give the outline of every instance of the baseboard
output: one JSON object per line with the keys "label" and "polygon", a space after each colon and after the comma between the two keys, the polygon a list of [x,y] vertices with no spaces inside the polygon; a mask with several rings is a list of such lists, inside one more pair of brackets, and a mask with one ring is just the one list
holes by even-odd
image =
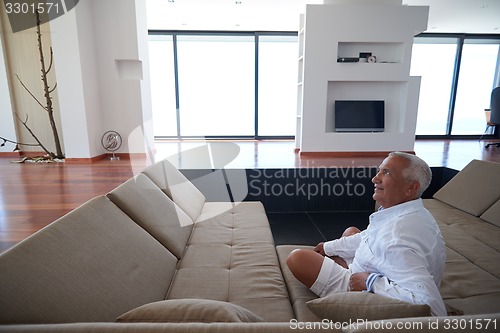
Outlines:
{"label": "baseboard", "polygon": [[46,152],[42,151],[17,151],[13,152],[0,152],[0,157],[15,157],[19,158],[26,157],[37,157],[46,155]]}
{"label": "baseboard", "polygon": [[[352,152],[307,152],[299,151],[300,157],[317,158],[340,157],[344,158],[347,157],[349,158],[354,157],[386,157],[392,151],[370,151],[364,152],[366,151]],[[415,154],[415,151],[405,151],[406,153]]]}
{"label": "baseboard", "polygon": [[20,157],[21,155],[17,152],[0,152],[0,157],[6,157],[10,158],[15,157]]}
{"label": "baseboard", "polygon": [[65,159],[65,163],[72,164],[72,163],[79,164],[89,164],[97,162],[106,158],[107,154],[103,154],[89,158],[67,158]]}
{"label": "baseboard", "polygon": [[[67,163],[78,163],[82,164],[89,163],[95,163],[100,161],[109,159],[110,161],[113,156],[113,154],[107,153],[88,158],[66,158],[65,161]],[[117,160],[125,160],[129,161],[135,159],[146,159],[148,155],[145,153],[115,153],[114,156],[118,158]]]}
{"label": "baseboard", "polygon": [[[102,154],[93,157],[87,158],[65,158],[63,162],[70,164],[90,164],[109,159],[114,155],[111,154]],[[37,157],[46,155],[46,152],[0,152],[0,158],[15,158],[20,159],[24,157]],[[148,155],[145,153],[116,153],[115,156],[119,158],[119,160],[124,160],[129,161],[135,159],[139,160],[146,159]]]}

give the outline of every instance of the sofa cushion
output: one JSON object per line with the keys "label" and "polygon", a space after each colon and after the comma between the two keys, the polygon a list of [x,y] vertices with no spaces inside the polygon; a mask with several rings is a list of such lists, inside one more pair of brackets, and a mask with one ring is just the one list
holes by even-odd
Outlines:
{"label": "sofa cushion", "polygon": [[472,259],[482,259],[496,257],[500,251],[500,242],[498,242],[500,235],[500,229],[495,225],[444,203],[435,199],[423,199],[424,205],[432,214],[440,227],[442,232],[448,233],[444,238],[447,245],[451,246],[461,253]]}
{"label": "sofa cushion", "polygon": [[237,305],[225,302],[200,299],[180,299],[178,300],[168,300],[151,303],[141,306],[122,315],[116,320],[119,322],[171,322],[175,323],[196,322],[202,322],[206,323],[217,322],[264,322],[264,320],[250,311]]}
{"label": "sofa cushion", "polygon": [[474,314],[488,311],[493,312],[500,311],[500,254],[500,244],[498,240],[500,236],[500,229],[495,225],[435,199],[424,199],[424,205],[432,213],[440,227],[441,232],[446,244],[446,265],[440,287],[440,291],[447,307],[454,306],[457,313]]}
{"label": "sofa cushion", "polygon": [[482,219],[498,227],[500,227],[500,200],[498,200],[498,201],[485,211],[480,217]]}
{"label": "sofa cushion", "polygon": [[124,312],[146,303],[163,300],[175,272],[177,260],[174,256],[132,220],[106,197],[97,197],[69,213],[6,252],[0,255],[0,322],[4,324],[11,323],[54,323],[77,322],[111,322]]}
{"label": "sofa cushion", "polygon": [[112,191],[107,195],[110,199],[137,223],[174,254],[177,258],[181,258],[187,242],[192,230],[192,221],[183,210],[182,210],[145,175],[140,174],[121,185]]}
{"label": "sofa cushion", "polygon": [[269,322],[279,322],[288,321],[294,318],[287,291],[279,265],[270,226],[261,202],[257,202],[233,204],[229,203],[213,203],[207,202],[194,226],[193,232],[184,255],[179,264],[177,273],[166,299],[179,299],[192,298],[216,300],[239,305],[253,312]]}
{"label": "sofa cushion", "polygon": [[430,307],[425,304],[413,304],[371,293],[361,292],[346,292],[332,295],[322,298],[312,300],[306,303],[309,308],[314,313],[320,318],[343,323],[360,319],[365,320],[373,320],[397,318],[417,317],[430,316]]}
{"label": "sofa cushion", "polygon": [[197,219],[205,203],[205,197],[180,171],[168,161],[165,160],[154,164],[143,171],[143,173],[147,176],[162,190],[194,221]]}
{"label": "sofa cushion", "polygon": [[473,160],[456,175],[444,186],[440,190],[434,194],[434,198],[475,216],[479,216],[484,213],[487,209],[500,199],[500,177],[497,176],[500,174],[500,164],[492,162]]}

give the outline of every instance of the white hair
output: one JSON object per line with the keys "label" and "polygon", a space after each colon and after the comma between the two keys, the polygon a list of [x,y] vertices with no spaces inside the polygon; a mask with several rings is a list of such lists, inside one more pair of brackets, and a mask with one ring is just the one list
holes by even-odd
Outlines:
{"label": "white hair", "polygon": [[426,162],[417,156],[412,154],[401,152],[393,152],[388,155],[391,156],[398,156],[408,161],[408,165],[403,171],[403,176],[408,180],[413,181],[417,181],[420,185],[420,189],[418,195],[420,197],[430,184],[432,179],[432,173],[430,168]]}

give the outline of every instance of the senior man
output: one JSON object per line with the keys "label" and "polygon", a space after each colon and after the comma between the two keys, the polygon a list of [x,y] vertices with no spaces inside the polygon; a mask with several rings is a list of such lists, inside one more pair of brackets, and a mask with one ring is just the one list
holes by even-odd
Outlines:
{"label": "senior man", "polygon": [[287,259],[287,264],[294,276],[320,297],[340,292],[353,291],[366,291],[416,304],[429,304],[432,315],[441,316],[446,315],[446,310],[439,291],[439,287],[445,264],[445,246],[438,225],[428,210],[423,207],[421,196],[430,183],[432,175],[429,166],[424,161],[415,155],[393,151],[382,163],[372,181],[374,185],[373,199],[379,204],[380,209],[371,215],[367,229],[362,231],[354,227],[348,228],[341,238],[316,245],[315,250],[298,249],[291,252]]}

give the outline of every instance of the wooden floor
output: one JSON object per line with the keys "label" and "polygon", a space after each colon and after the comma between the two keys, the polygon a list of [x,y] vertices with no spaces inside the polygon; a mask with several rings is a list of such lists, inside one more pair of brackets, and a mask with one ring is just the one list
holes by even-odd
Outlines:
{"label": "wooden floor", "polygon": [[[91,164],[85,163],[27,163],[23,164],[11,163],[15,158],[0,155],[1,176],[0,181],[0,252],[4,251],[86,201],[98,195],[103,195],[156,161],[172,156],[182,168],[224,167],[229,168],[269,168],[379,166],[383,156],[367,157],[302,157],[294,151],[294,143],[290,141],[240,141],[238,142],[218,142],[217,146],[224,144],[224,149],[213,149],[208,153],[204,142],[156,142],[156,155],[138,159],[116,161],[102,160]],[[485,149],[484,143],[470,140],[454,141],[433,140],[429,141],[418,140],[415,146],[415,152],[432,166],[444,166],[460,170],[473,159],[479,159],[500,162],[500,148],[492,147]]]}

